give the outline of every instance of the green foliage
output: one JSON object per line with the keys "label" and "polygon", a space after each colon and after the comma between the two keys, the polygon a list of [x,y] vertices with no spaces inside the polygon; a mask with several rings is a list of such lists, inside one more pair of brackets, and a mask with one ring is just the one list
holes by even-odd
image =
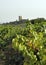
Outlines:
{"label": "green foliage", "polygon": [[22,23],[18,25],[9,24],[5,25],[0,25],[0,60],[4,62],[2,65],[46,65],[46,20],[43,19],[43,18],[39,18],[34,20],[28,21],[27,19],[26,23],[23,23],[22,25]]}

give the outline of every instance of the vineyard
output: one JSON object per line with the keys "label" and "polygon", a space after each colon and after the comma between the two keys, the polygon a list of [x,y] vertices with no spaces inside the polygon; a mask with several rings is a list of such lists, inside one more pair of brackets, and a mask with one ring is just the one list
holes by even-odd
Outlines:
{"label": "vineyard", "polygon": [[37,19],[36,19],[29,21],[28,19],[25,23],[21,23],[17,25],[13,24],[0,24],[0,65],[46,65],[46,20],[41,18]]}

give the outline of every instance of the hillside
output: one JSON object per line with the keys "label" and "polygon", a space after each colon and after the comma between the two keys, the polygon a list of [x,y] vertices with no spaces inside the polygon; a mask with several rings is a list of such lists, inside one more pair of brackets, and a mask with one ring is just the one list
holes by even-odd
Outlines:
{"label": "hillside", "polygon": [[0,65],[46,65],[46,20],[43,18],[36,18],[38,19],[27,20],[15,21],[7,23],[1,24],[0,25]]}

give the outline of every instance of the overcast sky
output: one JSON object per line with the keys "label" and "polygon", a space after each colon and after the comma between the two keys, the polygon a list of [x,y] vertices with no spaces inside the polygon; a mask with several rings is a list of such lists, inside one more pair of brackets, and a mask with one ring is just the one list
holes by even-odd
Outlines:
{"label": "overcast sky", "polygon": [[5,22],[13,21],[17,19],[18,21],[18,16],[24,16],[22,17],[27,19],[28,17],[30,19],[35,18],[42,17],[46,18],[46,0],[0,0],[0,23]]}

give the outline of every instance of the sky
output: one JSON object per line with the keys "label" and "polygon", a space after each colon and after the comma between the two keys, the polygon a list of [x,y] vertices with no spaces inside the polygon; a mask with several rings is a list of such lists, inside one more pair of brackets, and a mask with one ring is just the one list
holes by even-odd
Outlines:
{"label": "sky", "polygon": [[8,22],[12,22],[13,21],[18,20],[18,16],[22,16],[24,20],[25,19],[31,19],[38,18],[43,17],[41,18],[46,18],[46,0],[0,0],[0,23]]}

